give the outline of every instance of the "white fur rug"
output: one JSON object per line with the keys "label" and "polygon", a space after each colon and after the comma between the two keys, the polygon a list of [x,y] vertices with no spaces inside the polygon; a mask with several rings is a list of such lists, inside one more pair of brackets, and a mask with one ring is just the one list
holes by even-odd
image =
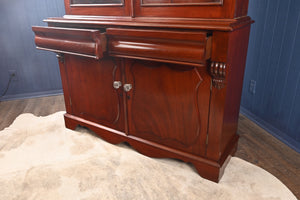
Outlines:
{"label": "white fur rug", "polygon": [[94,136],[84,129],[78,129],[74,131],[69,130],[64,127],[63,112],[59,112],[46,117],[36,117],[31,114],[21,114],[10,127],[0,132],[0,200],[30,199],[53,200],[97,200],[102,199],[131,200],[135,199],[139,200],[148,199],[155,200],[174,199],[183,200],[187,199],[208,200],[281,200],[293,200],[297,198],[279,180],[264,170],[238,158],[233,157],[226,168],[225,173],[219,184],[201,178],[190,165],[171,159],[153,159],[142,155],[124,144],[112,145]]}

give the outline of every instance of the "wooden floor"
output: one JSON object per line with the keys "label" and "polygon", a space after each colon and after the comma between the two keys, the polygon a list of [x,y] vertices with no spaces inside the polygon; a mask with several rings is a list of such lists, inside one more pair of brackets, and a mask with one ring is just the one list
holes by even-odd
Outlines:
{"label": "wooden floor", "polygon": [[[262,129],[244,116],[240,114],[239,126],[238,131],[240,138],[236,156],[263,168],[278,178],[295,194],[298,199],[300,199],[300,154],[294,151]],[[38,116],[45,116],[56,112],[65,110],[63,95],[59,96],[57,96],[38,98],[12,101],[0,102],[0,130],[2,130],[10,125],[19,114],[24,113],[32,113]]]}

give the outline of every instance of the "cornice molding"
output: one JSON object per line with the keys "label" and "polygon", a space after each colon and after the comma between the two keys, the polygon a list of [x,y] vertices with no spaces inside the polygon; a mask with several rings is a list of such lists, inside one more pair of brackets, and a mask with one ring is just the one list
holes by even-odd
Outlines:
{"label": "cornice molding", "polygon": [[110,26],[139,27],[144,27],[149,28],[153,27],[158,28],[165,28],[188,29],[198,29],[226,31],[232,31],[239,28],[249,25],[254,22],[249,16],[241,17],[233,19],[215,19],[193,18],[171,18],[137,17],[133,18],[129,17],[119,17],[95,16],[73,15],[65,15],[64,17],[56,18],[49,18],[44,20],[44,22],[47,22],[49,26],[65,26],[76,27],[103,28],[109,25]]}

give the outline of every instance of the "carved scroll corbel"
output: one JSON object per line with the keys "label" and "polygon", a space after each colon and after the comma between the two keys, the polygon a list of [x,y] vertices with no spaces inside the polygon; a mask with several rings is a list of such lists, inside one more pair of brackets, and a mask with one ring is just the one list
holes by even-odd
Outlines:
{"label": "carved scroll corbel", "polygon": [[225,87],[225,83],[226,69],[226,65],[225,63],[217,62],[212,62],[210,66],[210,73],[212,77],[212,83],[213,87],[218,88],[216,89],[221,89]]}
{"label": "carved scroll corbel", "polygon": [[64,58],[64,54],[62,53],[57,53],[56,56],[58,58],[59,62],[64,63],[65,59]]}

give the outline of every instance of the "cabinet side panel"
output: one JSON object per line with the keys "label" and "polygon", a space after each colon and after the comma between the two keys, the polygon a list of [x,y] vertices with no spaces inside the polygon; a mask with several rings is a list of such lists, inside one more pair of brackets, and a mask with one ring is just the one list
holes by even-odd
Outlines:
{"label": "cabinet side panel", "polygon": [[220,88],[212,87],[211,96],[208,137],[207,157],[214,160],[218,160],[222,163],[224,160],[232,150],[236,144],[237,139],[237,135],[236,135],[238,119],[242,88],[244,71],[246,59],[249,35],[250,26],[248,26],[231,32],[215,32],[213,36],[213,40],[212,59],[213,61],[226,64],[226,68],[224,76],[221,80],[224,87]]}
{"label": "cabinet side panel", "polygon": [[221,141],[222,141],[221,148],[221,152],[223,153],[230,142],[233,138],[236,133],[237,129],[239,112],[240,106],[241,96],[243,81],[245,65],[246,61],[248,45],[250,29],[250,26],[248,26],[230,33],[229,42],[228,57],[227,61],[228,65],[228,70],[227,87],[225,103],[224,117],[222,134]]}
{"label": "cabinet side panel", "polygon": [[[226,78],[224,83],[225,87],[221,89],[219,89],[213,86],[211,88],[210,110],[209,117],[208,138],[208,142],[207,146],[206,155],[208,158],[213,160],[218,161],[221,155],[220,153],[221,145],[222,121],[223,123],[224,110],[226,91],[227,88],[226,83]],[[212,41],[212,61],[219,63],[226,63],[227,61],[228,44],[229,38],[229,32],[215,31],[217,32],[213,32]]]}

